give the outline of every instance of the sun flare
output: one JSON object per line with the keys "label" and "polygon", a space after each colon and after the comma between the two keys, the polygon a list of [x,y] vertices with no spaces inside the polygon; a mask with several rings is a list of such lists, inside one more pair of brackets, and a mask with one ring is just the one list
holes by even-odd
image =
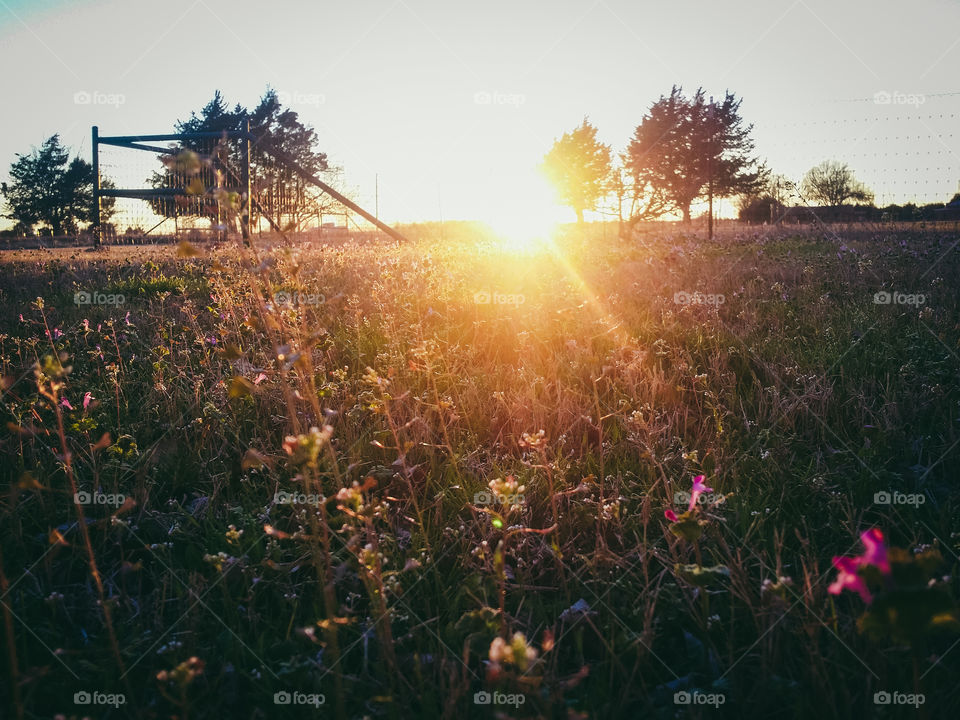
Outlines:
{"label": "sun flare", "polygon": [[556,203],[550,188],[543,177],[538,173],[526,178],[517,178],[517,182],[511,184],[510,191],[490,214],[487,222],[496,235],[501,246],[508,251],[524,254],[538,252],[550,245],[558,225],[569,220],[570,210]]}

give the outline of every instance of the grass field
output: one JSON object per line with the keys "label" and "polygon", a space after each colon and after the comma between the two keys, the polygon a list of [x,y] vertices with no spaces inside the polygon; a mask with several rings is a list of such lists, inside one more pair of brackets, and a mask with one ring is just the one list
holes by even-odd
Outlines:
{"label": "grass field", "polygon": [[[303,247],[259,241],[252,247],[23,251],[0,254],[0,360],[3,374],[2,507],[3,717],[265,718],[270,717],[392,718],[953,717],[960,703],[957,593],[960,412],[960,235],[867,227],[854,230],[727,230],[712,242],[678,228],[648,234],[634,242],[570,233],[550,249],[514,254],[480,237]],[[853,569],[843,593],[827,592],[838,573],[831,558],[861,553],[861,532],[879,529],[886,554]],[[688,504],[695,475],[710,489]],[[100,304],[76,305],[76,292],[92,293]],[[77,692],[101,693],[89,706],[75,702]]]}

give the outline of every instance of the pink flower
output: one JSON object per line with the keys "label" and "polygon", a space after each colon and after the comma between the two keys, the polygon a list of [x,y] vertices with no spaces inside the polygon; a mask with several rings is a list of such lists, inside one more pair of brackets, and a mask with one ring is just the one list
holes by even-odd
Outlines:
{"label": "pink flower", "polygon": [[889,561],[887,557],[887,549],[884,540],[883,534],[877,527],[864,532],[861,536],[861,540],[866,548],[860,559],[863,564],[868,564],[873,565],[880,569],[885,575],[891,572]]}
{"label": "pink flower", "polygon": [[74,409],[69,401],[66,397],[65,397],[61,399],[60,405],[65,408],[70,410],[74,410]]}
{"label": "pink flower", "polygon": [[867,587],[865,582],[858,572],[862,559],[858,557],[834,557],[832,563],[838,570],[838,576],[828,589],[829,594],[838,595],[845,589],[849,589],[858,593],[866,604],[872,602],[872,596]]}
{"label": "pink flower", "polygon": [[703,481],[706,477],[703,475],[697,475],[693,481],[693,486],[688,507],[688,511],[692,511],[698,502],[699,496],[705,492],[713,492],[713,488],[706,486]]}
{"label": "pink flower", "polygon": [[865,547],[865,551],[859,556],[853,557],[833,557],[833,564],[839,571],[837,578],[828,588],[829,593],[838,595],[845,589],[849,589],[858,593],[864,601],[869,604],[873,599],[863,579],[858,573],[858,569],[865,565],[872,565],[880,569],[883,574],[889,574],[891,570],[887,554],[887,549],[882,532],[878,529],[874,528],[861,533],[861,541]]}
{"label": "pink flower", "polygon": [[58,328],[54,328],[52,332],[53,338],[54,340],[59,339],[63,335],[62,331]]}
{"label": "pink flower", "polygon": [[675,512],[671,509],[667,509],[664,513],[665,518],[674,523],[678,521],[678,517]]}
{"label": "pink flower", "polygon": [[132,326],[132,324],[130,321],[130,311],[127,311],[124,319],[127,326]]}
{"label": "pink flower", "polygon": [[83,403],[83,407],[85,411],[88,408],[90,403],[94,398],[90,392],[86,392],[84,396]]}
{"label": "pink flower", "polygon": [[268,376],[264,373],[261,372],[256,378],[254,381],[254,385],[259,385],[262,381],[266,380]]}
{"label": "pink flower", "polygon": [[89,331],[90,329],[89,320],[84,318],[83,322],[83,326],[85,331]]}

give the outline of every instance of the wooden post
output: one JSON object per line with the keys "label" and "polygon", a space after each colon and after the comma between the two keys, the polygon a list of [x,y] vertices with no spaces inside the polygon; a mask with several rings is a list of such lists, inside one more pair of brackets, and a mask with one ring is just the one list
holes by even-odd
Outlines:
{"label": "wooden post", "polygon": [[92,126],[92,143],[91,147],[92,153],[92,193],[91,216],[91,228],[93,235],[95,247],[100,247],[102,243],[101,212],[100,189],[99,158],[99,135],[98,126]]}

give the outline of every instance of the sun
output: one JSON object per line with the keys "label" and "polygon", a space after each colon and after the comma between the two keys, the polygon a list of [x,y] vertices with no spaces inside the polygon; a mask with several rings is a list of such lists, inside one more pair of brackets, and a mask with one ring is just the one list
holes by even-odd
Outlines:
{"label": "sun", "polygon": [[504,184],[504,191],[492,205],[485,220],[497,237],[497,241],[503,250],[520,254],[533,254],[550,247],[557,225],[569,221],[573,211],[556,203],[551,188],[539,172],[533,172],[525,176],[516,176]]}

